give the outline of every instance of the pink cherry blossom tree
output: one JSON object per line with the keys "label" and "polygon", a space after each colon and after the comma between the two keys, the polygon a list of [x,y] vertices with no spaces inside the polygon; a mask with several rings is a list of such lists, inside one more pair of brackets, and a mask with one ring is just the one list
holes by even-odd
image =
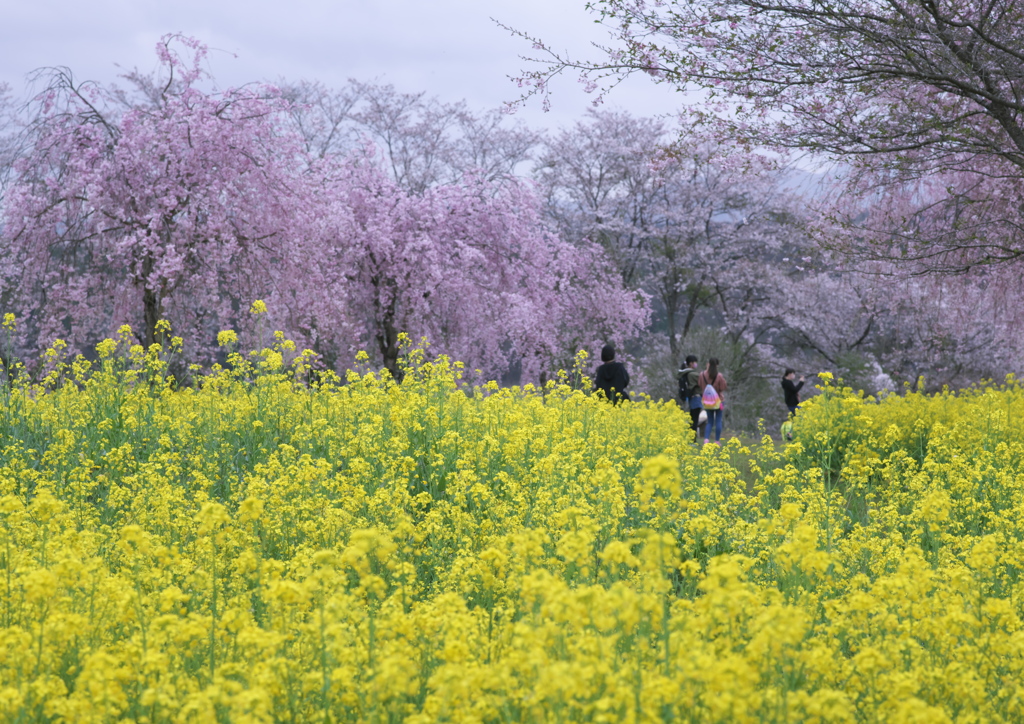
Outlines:
{"label": "pink cherry blossom tree", "polygon": [[[68,70],[55,70],[38,102],[31,152],[16,165],[16,177],[4,202],[2,277],[4,298],[23,321],[24,345],[34,348],[60,336],[83,350],[127,321],[146,345],[161,340],[161,318],[193,346],[190,359],[210,359],[218,330],[250,325],[249,303],[262,298],[270,310],[262,322],[319,351],[325,364],[339,369],[352,363],[357,350],[366,349],[398,377],[399,334],[428,338],[433,353],[445,353],[493,377],[515,365],[534,380],[571,360],[578,348],[637,334],[648,321],[644,296],[627,290],[593,247],[568,244],[547,229],[529,183],[509,175],[521,147],[490,119],[366,85],[358,88],[359,106],[308,88],[301,109],[272,87],[258,85],[218,92],[201,69],[205,48],[192,38],[166,37],[157,47],[162,70],[156,78],[130,72],[127,91],[76,82]],[[334,143],[343,122],[356,128],[344,143]]]}
{"label": "pink cherry blossom tree", "polygon": [[277,285],[295,280],[295,263],[307,255],[300,244],[307,207],[296,146],[276,129],[274,118],[283,106],[270,88],[256,87],[214,93],[201,87],[209,80],[201,69],[205,48],[193,39],[167,36],[156,46],[162,74],[154,79],[135,73],[126,76],[130,92],[76,82],[69,70],[53,70],[49,87],[37,99],[40,115],[31,153],[17,164],[17,176],[5,200],[2,282],[18,314],[32,322],[24,327],[34,343],[64,337],[80,346],[97,341],[122,323],[131,323],[143,344],[158,341],[157,321],[164,317],[194,344],[211,345],[218,329],[241,324],[250,300],[268,296]]}
{"label": "pink cherry blossom tree", "polygon": [[[844,165],[838,180],[844,192],[827,215],[840,225],[829,232],[838,245],[863,257],[911,262],[919,269],[961,271],[976,265],[1012,261],[1024,256],[1024,237],[1017,222],[1024,175],[1024,57],[1020,52],[1024,7],[1018,0],[883,0],[876,2],[805,0],[713,0],[697,3],[677,1],[599,0],[590,5],[611,36],[597,59],[566,58],[539,39],[530,37],[541,63],[520,79],[530,92],[546,93],[549,79],[566,70],[578,71],[593,90],[604,93],[626,74],[643,73],[671,88],[694,91],[687,97],[708,133],[772,148],[801,150]],[[872,217],[864,222],[864,201],[875,207]],[[856,227],[853,234],[839,235],[846,225]]]}
{"label": "pink cherry blossom tree", "polygon": [[735,342],[763,338],[774,292],[772,265],[783,254],[792,233],[783,223],[794,203],[783,188],[784,175],[777,162],[724,142],[713,142],[684,130],[672,136],[660,120],[636,118],[622,111],[591,111],[586,119],[550,138],[535,169],[547,200],[547,210],[566,238],[599,242],[628,285],[642,288],[652,296],[675,363],[681,359],[685,340],[700,314],[713,317]]}
{"label": "pink cherry blossom tree", "polygon": [[[1016,262],[1024,256],[1024,238],[1017,218],[1024,199],[1024,79],[1020,40],[1024,8],[1018,0],[885,0],[875,3],[810,0],[712,0],[700,3],[599,0],[590,6],[609,33],[609,40],[596,58],[568,58],[530,35],[539,63],[520,78],[528,93],[547,94],[549,80],[560,72],[578,72],[590,90],[603,95],[624,77],[638,72],[671,89],[685,91],[688,105],[680,114],[708,137],[805,155],[828,175],[831,192],[807,200],[804,229],[828,249],[842,252],[842,268],[797,275],[781,298],[804,301],[804,311],[779,306],[779,327],[790,340],[834,359],[864,352],[898,379],[922,373],[934,380],[961,381],[1021,369],[1021,342],[1013,321],[1024,305]],[[889,276],[860,277],[846,273],[881,269]],[[932,272],[956,272],[950,280],[921,278]]]}
{"label": "pink cherry blossom tree", "polygon": [[1002,277],[1005,273],[1020,279],[1015,269],[977,269],[964,275],[917,276],[889,286],[890,295],[881,297],[885,314],[875,342],[876,356],[883,370],[894,379],[912,382],[922,375],[930,389],[940,389],[946,385],[957,388],[991,378],[1000,383],[1006,373],[1024,373],[1024,305],[1020,304],[1019,286],[1014,289]]}
{"label": "pink cherry blossom tree", "polygon": [[929,388],[962,387],[986,378],[999,380],[1008,372],[1021,372],[1024,355],[1024,308],[1006,293],[1011,286],[999,276],[1014,273],[1010,268],[978,269],[964,276],[922,275],[903,278],[878,263],[853,271],[819,267],[790,272],[782,282],[776,307],[779,353],[791,367],[828,370],[873,393],[878,389],[873,377],[885,377],[890,384],[912,383],[923,375]]}
{"label": "pink cherry blossom tree", "polygon": [[290,125],[302,139],[308,153],[315,158],[344,155],[357,151],[368,139],[380,149],[373,159],[404,190],[419,194],[436,185],[457,183],[469,171],[495,183],[515,175],[539,141],[539,135],[497,109],[481,113],[470,111],[464,102],[446,103],[424,93],[402,93],[392,85],[352,81],[337,90],[309,81],[280,82],[282,93],[291,103],[287,115]]}
{"label": "pink cherry blossom tree", "polygon": [[427,336],[434,351],[445,353],[493,377],[518,364],[527,378],[536,378],[571,360],[576,350],[606,339],[621,341],[640,332],[648,319],[643,296],[628,292],[593,247],[570,245],[545,229],[537,200],[526,183],[509,178],[498,183],[470,173],[458,183],[436,185],[416,194],[402,189],[395,179],[383,171],[372,147],[361,154],[339,160],[328,177],[318,283],[331,291],[328,297],[346,300],[344,318],[353,320],[354,333],[329,353],[340,359],[350,358],[356,349],[369,347],[392,373],[398,376],[399,334],[405,331],[414,341]]}

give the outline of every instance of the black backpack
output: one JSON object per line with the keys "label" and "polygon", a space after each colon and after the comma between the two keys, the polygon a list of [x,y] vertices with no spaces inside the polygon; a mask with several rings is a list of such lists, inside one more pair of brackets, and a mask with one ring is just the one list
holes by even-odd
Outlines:
{"label": "black backpack", "polygon": [[694,368],[687,368],[680,371],[678,379],[679,387],[679,396],[681,401],[687,401],[692,397],[700,395],[699,382],[699,374]]}

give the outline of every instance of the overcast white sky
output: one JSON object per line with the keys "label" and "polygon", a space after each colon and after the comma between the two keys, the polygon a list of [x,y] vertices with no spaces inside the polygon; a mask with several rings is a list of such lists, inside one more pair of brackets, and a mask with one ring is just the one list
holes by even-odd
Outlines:
{"label": "overcast white sky", "polygon": [[[518,56],[532,53],[529,44],[495,25],[491,17],[540,37],[556,47],[586,55],[591,40],[605,41],[607,34],[587,11],[583,0],[241,0],[0,0],[0,80],[9,83],[16,94],[25,93],[27,73],[44,66],[68,66],[79,79],[113,81],[121,68],[155,68],[154,46],[163,33],[179,32],[199,38],[211,48],[210,66],[220,87],[258,80],[319,80],[330,86],[342,86],[348,78],[387,81],[403,92],[426,92],[448,102],[464,100],[476,111],[496,107],[519,96],[519,90],[506,76],[518,74],[525,64]],[[551,113],[544,114],[536,98],[516,115],[535,128],[565,125],[580,117],[591,100],[571,77],[557,84]],[[610,95],[607,105],[625,108],[640,116],[671,112],[682,96],[637,76]]]}

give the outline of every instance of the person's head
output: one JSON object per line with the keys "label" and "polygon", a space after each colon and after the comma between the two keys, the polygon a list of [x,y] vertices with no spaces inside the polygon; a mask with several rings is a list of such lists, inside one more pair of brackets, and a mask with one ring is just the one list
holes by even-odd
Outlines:
{"label": "person's head", "polygon": [[714,380],[718,374],[718,366],[719,362],[717,358],[713,357],[709,357],[707,365],[707,375],[710,380]]}
{"label": "person's head", "polygon": [[697,356],[691,354],[686,357],[685,362],[687,367],[694,368],[697,366],[698,360]]}
{"label": "person's head", "polygon": [[614,345],[610,344],[606,344],[602,349],[601,354],[601,358],[602,362],[609,362],[615,360],[615,349]]}
{"label": "person's head", "polygon": [[784,379],[792,379],[795,375],[795,370],[791,368],[787,368],[783,376]]}

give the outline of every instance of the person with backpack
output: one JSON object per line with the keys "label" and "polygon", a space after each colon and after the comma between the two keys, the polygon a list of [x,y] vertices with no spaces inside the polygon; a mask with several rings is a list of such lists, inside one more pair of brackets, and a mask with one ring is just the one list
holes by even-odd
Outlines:
{"label": "person with backpack", "polygon": [[679,392],[680,403],[689,411],[692,421],[691,427],[695,433],[694,441],[698,443],[700,434],[699,423],[700,415],[702,411],[701,394],[702,389],[699,383],[700,374],[697,369],[698,359],[695,355],[688,355],[685,360],[685,366],[680,369],[678,374]]}
{"label": "person with backpack", "polygon": [[706,368],[699,376],[699,384],[702,390],[702,405],[707,414],[704,443],[709,444],[713,434],[716,443],[720,445],[723,422],[724,393],[728,388],[725,378],[718,370],[718,358],[711,357],[708,361]]}
{"label": "person with backpack", "polygon": [[594,390],[603,390],[606,398],[614,404],[618,404],[621,399],[630,400],[629,394],[625,390],[629,383],[629,375],[625,365],[620,362],[615,361],[615,347],[611,344],[606,344],[602,349],[601,356],[602,364],[597,368],[594,381]]}

